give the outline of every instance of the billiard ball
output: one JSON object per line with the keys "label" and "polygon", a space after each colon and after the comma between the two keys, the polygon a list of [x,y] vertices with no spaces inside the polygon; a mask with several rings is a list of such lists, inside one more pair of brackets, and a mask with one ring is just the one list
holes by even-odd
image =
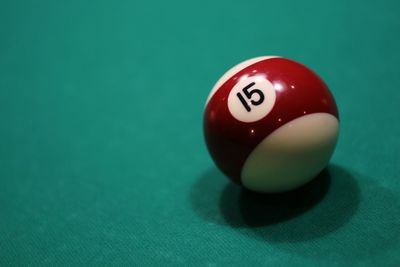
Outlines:
{"label": "billiard ball", "polygon": [[259,192],[272,193],[288,191],[304,185],[318,175],[327,165],[334,151],[337,142],[339,130],[339,119],[338,110],[334,99],[327,86],[317,74],[302,64],[282,57],[267,56],[250,59],[237,65],[225,73],[217,82],[209,94],[204,111],[204,136],[209,153],[217,166],[227,177],[248,189]]}

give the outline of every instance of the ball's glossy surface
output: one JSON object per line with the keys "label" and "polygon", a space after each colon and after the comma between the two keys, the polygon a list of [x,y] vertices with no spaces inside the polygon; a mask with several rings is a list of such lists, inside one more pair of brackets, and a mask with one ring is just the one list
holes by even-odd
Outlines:
{"label": "ball's glossy surface", "polygon": [[279,57],[259,57],[242,62],[224,74],[211,91],[206,104],[204,115],[204,131],[207,147],[213,159],[220,170],[231,179],[249,189],[260,192],[282,192],[296,188],[308,182],[326,167],[335,148],[339,131],[339,121],[338,110],[334,99],[325,83],[312,71],[305,66],[292,60]]}

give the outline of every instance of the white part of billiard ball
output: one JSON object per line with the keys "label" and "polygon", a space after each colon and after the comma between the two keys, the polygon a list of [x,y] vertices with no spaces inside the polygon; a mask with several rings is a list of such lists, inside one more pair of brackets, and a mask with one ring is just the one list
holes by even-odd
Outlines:
{"label": "white part of billiard ball", "polygon": [[273,108],[276,98],[275,89],[271,82],[267,80],[264,76],[253,76],[249,77],[243,77],[232,89],[228,97],[228,109],[233,117],[242,122],[254,122],[259,120],[266,116]]}
{"label": "white part of billiard ball", "polygon": [[264,139],[252,152],[246,160],[241,173],[241,177],[244,187],[254,191],[270,193],[282,192],[297,188],[311,180],[326,167],[335,148],[337,141],[339,130],[339,123],[336,117],[327,113],[314,113],[297,118],[280,127]]}
{"label": "white part of billiard ball", "polygon": [[243,69],[260,61],[278,57],[279,56],[261,56],[263,57],[258,57],[250,59],[249,59],[238,64],[230,69],[219,79],[210,92],[208,98],[206,102],[206,106],[208,103],[211,98],[220,87],[229,79],[234,75]]}

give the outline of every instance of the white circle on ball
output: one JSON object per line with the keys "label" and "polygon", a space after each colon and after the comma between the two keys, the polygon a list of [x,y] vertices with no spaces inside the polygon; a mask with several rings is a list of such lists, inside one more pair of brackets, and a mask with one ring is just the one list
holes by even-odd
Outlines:
{"label": "white circle on ball", "polygon": [[276,99],[276,95],[274,87],[271,82],[267,80],[264,76],[250,76],[252,77],[243,76],[239,81],[232,89],[228,97],[228,108],[233,117],[239,121],[248,123],[257,121],[265,117],[272,109]]}

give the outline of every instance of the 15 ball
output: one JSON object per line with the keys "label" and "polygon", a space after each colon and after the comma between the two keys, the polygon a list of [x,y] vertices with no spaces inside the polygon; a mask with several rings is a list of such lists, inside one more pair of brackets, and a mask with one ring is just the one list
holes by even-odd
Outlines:
{"label": "15 ball", "polygon": [[312,71],[305,66],[292,60],[280,57],[258,57],[243,62],[234,67],[222,76],[211,91],[206,104],[204,115],[204,131],[206,143],[209,151],[218,168],[227,176],[236,182],[253,191],[272,193],[288,191],[303,185],[319,174],[327,165],[335,148],[339,131],[339,121],[338,110],[334,99],[325,83]]}

